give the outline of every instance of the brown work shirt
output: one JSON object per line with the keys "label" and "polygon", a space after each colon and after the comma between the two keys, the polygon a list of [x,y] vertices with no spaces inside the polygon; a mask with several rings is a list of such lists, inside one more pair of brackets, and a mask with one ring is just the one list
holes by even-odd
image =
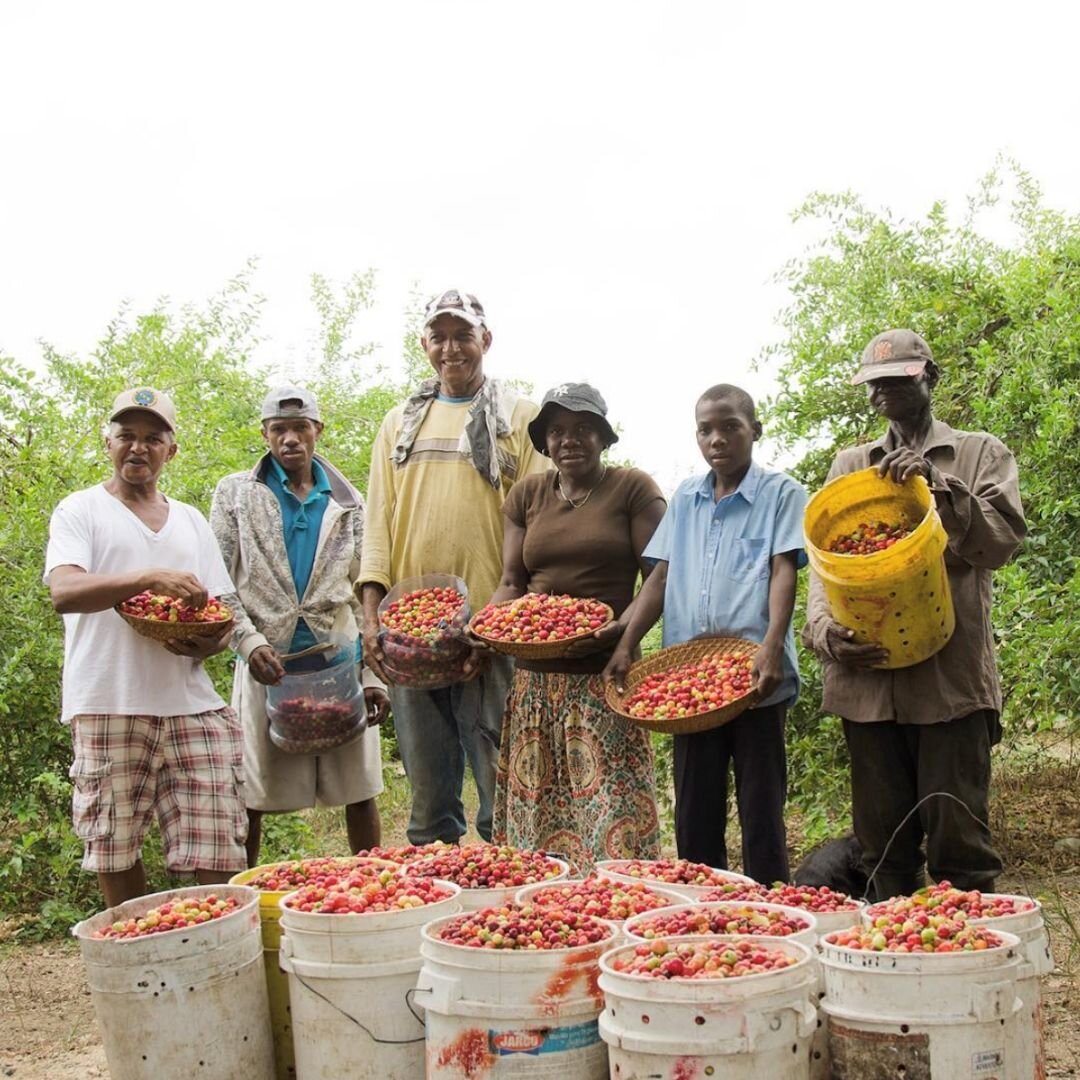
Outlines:
{"label": "brown work shirt", "polygon": [[[893,721],[926,725],[958,718],[984,708],[1000,713],[1002,703],[991,623],[992,571],[1006,563],[1019,546],[1027,530],[1020,499],[1017,468],[1013,454],[997,439],[987,433],[958,431],[935,419],[922,447],[912,447],[933,465],[929,485],[948,538],[945,560],[956,617],[956,630],[946,646],[932,657],[911,667],[888,670],[858,668],[837,662],[830,653],[826,633],[831,617],[821,581],[811,572],[807,619],[802,641],[823,660],[823,710],[855,722]],[[840,451],[829,470],[829,479],[876,465],[898,443],[891,428],[881,440]]]}
{"label": "brown work shirt", "polygon": [[[617,618],[632,600],[639,567],[633,544],[631,525],[635,517],[653,503],[665,504],[663,494],[653,479],[645,472],[632,468],[609,467],[601,483],[574,508],[559,495],[556,470],[524,478],[513,486],[502,509],[507,519],[525,530],[522,559],[529,574],[527,591],[595,598],[611,606]],[[517,660],[517,667],[527,670],[594,674],[603,670],[612,649],[582,657],[553,660]]]}

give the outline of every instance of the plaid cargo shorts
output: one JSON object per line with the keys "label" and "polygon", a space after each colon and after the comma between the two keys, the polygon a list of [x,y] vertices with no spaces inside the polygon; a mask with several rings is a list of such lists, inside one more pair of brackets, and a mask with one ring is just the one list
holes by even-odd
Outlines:
{"label": "plaid cargo shorts", "polygon": [[195,870],[238,871],[246,867],[245,842],[247,825],[243,791],[242,730],[233,710],[227,707],[197,714],[172,716],[81,714],[71,720],[74,760],[69,774],[73,782],[73,823],[76,834],[85,842],[83,869],[94,872],[117,872],[131,868],[139,858],[143,840],[155,812],[163,838],[167,868],[188,873]]}

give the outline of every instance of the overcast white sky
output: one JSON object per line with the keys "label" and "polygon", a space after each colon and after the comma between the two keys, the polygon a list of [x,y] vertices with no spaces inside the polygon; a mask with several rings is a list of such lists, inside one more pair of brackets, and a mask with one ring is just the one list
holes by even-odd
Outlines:
{"label": "overcast white sky", "polygon": [[65,350],[88,352],[124,298],[144,308],[160,295],[197,303],[213,293],[253,255],[261,259],[256,285],[268,298],[263,359],[301,376],[315,321],[308,300],[308,275],[377,268],[380,303],[359,327],[389,362],[400,353],[401,312],[413,281],[426,293],[455,283],[480,295],[496,336],[487,371],[529,379],[540,393],[555,382],[586,378],[601,389],[625,434],[620,448],[669,487],[699,466],[692,436],[692,401],[707,384],[733,380],[762,393],[769,378],[749,373],[747,364],[776,333],[772,319],[785,297],[768,280],[807,240],[787,215],[813,189],[847,189],[912,216],[943,196],[957,209],[999,151],[1011,152],[1037,177],[1053,205],[1080,210],[1079,81],[1074,60],[1080,20],[1076,5],[919,2],[891,6],[860,3],[517,2],[133,3],[0,4],[0,352],[33,364],[43,337]]}

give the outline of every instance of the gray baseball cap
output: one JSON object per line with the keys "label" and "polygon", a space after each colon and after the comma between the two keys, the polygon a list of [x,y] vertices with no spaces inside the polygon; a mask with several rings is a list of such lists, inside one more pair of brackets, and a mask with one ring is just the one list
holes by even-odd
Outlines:
{"label": "gray baseball cap", "polygon": [[860,369],[851,379],[853,386],[877,379],[900,377],[914,377],[923,373],[928,362],[933,363],[932,353],[927,343],[920,335],[909,329],[896,329],[883,332],[875,336],[863,351]]}
{"label": "gray baseball cap", "polygon": [[527,425],[530,438],[537,450],[546,455],[546,431],[551,411],[558,406],[572,412],[587,412],[599,417],[601,431],[607,447],[618,441],[618,436],[606,418],[607,410],[606,403],[599,391],[587,383],[563,383],[547,391],[542,400],[539,414]]}
{"label": "gray baseball cap", "polygon": [[261,420],[281,418],[304,418],[321,423],[321,417],[315,396],[308,390],[292,385],[284,385],[272,389],[264,399],[261,410]]}

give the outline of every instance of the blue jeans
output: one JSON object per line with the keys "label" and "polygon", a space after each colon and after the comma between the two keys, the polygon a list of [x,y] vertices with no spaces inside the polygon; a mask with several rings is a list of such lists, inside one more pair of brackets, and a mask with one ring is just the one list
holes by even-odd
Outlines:
{"label": "blue jeans", "polygon": [[468,830],[461,797],[466,757],[473,772],[479,796],[476,830],[485,841],[491,838],[496,776],[502,721],[513,671],[511,657],[495,656],[489,669],[476,679],[435,690],[419,690],[390,686],[389,693],[399,750],[412,790],[412,806],[407,836],[410,843],[455,842]]}

